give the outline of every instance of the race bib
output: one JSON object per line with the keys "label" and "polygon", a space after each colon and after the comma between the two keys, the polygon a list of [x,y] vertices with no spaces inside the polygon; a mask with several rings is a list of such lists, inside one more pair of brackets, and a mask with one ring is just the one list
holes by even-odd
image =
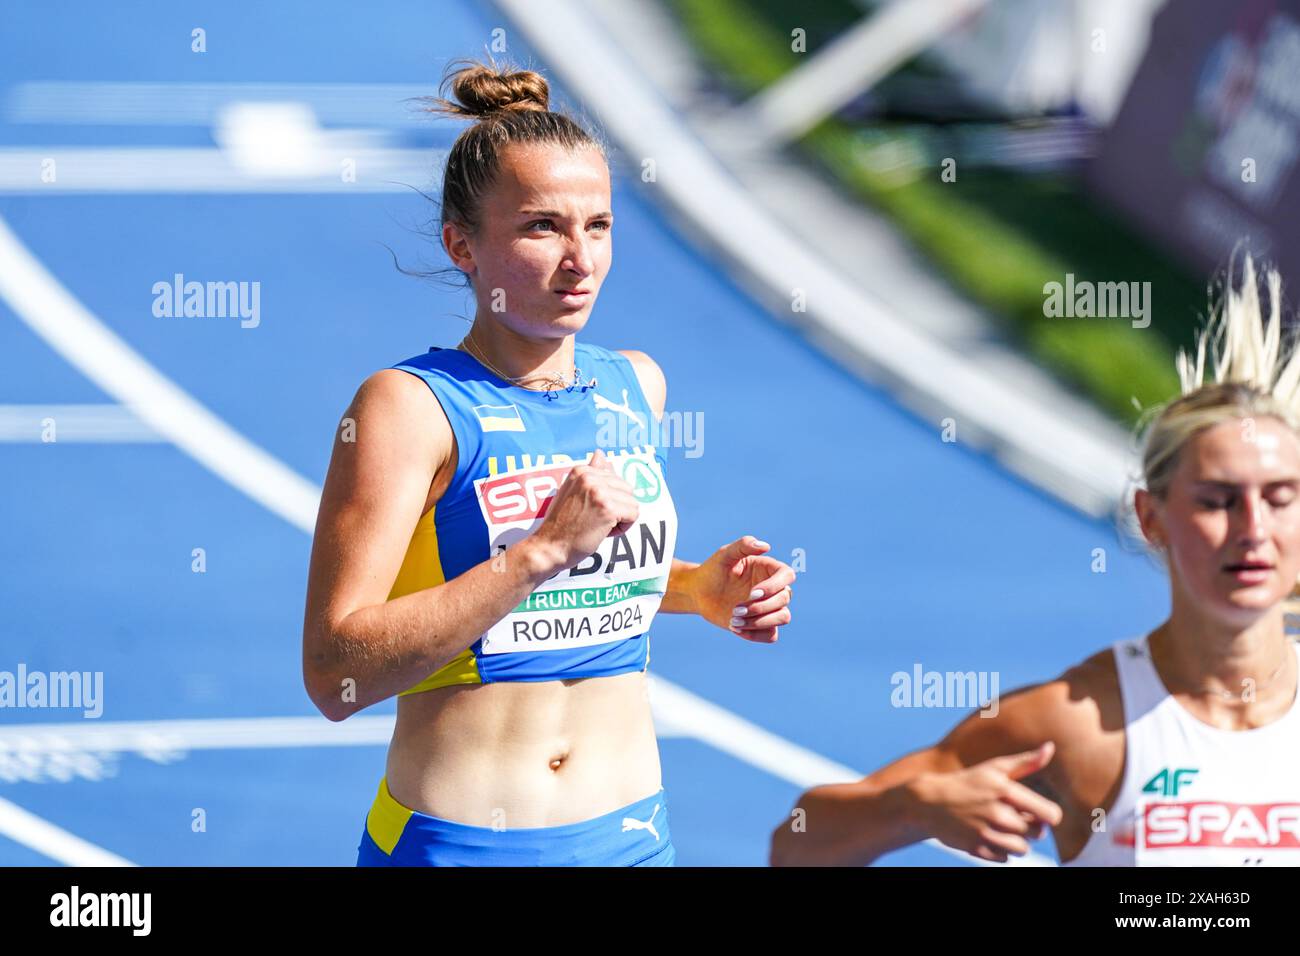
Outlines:
{"label": "race bib", "polygon": [[[487,655],[517,652],[561,650],[635,638],[647,631],[665,593],[676,541],[676,512],[652,445],[607,455],[613,468],[632,488],[639,506],[638,521],[623,534],[606,538],[595,553],[540,585],[519,605],[481,636],[481,653]],[[574,464],[568,463],[522,468],[475,480],[475,490],[495,557],[541,525],[550,502]]]}

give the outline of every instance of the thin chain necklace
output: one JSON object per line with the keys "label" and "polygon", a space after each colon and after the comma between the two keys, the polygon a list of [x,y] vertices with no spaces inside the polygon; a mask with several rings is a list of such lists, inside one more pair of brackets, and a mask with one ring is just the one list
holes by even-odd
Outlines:
{"label": "thin chain necklace", "polygon": [[[565,377],[560,373],[534,373],[522,376],[509,376],[490,363],[472,338],[472,333],[468,333],[458,346],[470,354],[500,378],[522,388],[547,392],[548,400],[557,397],[559,388],[570,391],[579,384],[581,373],[577,366],[573,366],[573,379],[571,383],[565,381]],[[531,387],[523,383],[540,379],[543,383],[543,388]],[[590,384],[596,384],[594,379]]]}
{"label": "thin chain necklace", "polygon": [[[1282,672],[1286,665],[1289,656],[1295,656],[1290,647],[1290,641],[1287,639],[1284,654],[1281,662],[1268,679],[1256,685],[1254,689],[1256,694],[1270,687],[1276,680]],[[1242,694],[1226,690],[1205,688],[1186,691],[1189,695],[1200,696],[1218,696],[1221,700],[1232,701],[1242,699]]]}

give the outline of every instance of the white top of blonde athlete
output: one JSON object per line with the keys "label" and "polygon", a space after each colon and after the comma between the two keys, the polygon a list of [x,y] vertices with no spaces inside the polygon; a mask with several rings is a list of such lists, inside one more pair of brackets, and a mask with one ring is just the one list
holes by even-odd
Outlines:
{"label": "white top of blonde athlete", "polygon": [[[1300,866],[1300,730],[1300,704],[1295,701],[1281,717],[1263,726],[1241,731],[1222,730],[1197,719],[1168,692],[1152,664],[1145,637],[1117,642],[1113,648],[1125,720],[1125,762],[1121,787],[1108,814],[1098,813],[1093,833],[1081,852],[1064,866]],[[1292,646],[1300,659],[1300,646]]]}

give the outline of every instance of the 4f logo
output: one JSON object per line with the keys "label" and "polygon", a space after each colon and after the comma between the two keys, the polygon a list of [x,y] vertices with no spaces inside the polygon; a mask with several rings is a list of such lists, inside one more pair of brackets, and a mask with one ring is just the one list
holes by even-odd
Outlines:
{"label": "4f logo", "polygon": [[1142,788],[1142,792],[1156,794],[1169,797],[1178,797],[1181,788],[1189,785],[1193,782],[1192,778],[1200,771],[1194,768],[1165,768],[1152,777]]}

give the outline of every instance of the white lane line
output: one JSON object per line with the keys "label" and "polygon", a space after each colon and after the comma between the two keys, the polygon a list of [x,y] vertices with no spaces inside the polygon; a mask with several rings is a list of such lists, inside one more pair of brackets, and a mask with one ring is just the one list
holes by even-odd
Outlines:
{"label": "white lane line", "polygon": [[73,442],[119,443],[157,443],[168,441],[144,422],[130,409],[118,404],[94,404],[0,404],[0,442],[35,443],[55,444]]}
{"label": "white lane line", "polygon": [[[50,195],[72,193],[324,193],[339,194],[409,192],[412,185],[423,186],[433,178],[447,151],[436,149],[387,149],[338,143],[314,155],[315,165],[308,170],[288,175],[241,164],[237,153],[224,148],[134,147],[86,148],[53,145],[0,148],[0,194]],[[46,181],[52,168],[54,179]]]}
{"label": "white lane line", "polygon": [[321,717],[226,718],[121,722],[82,721],[74,723],[17,725],[0,729],[0,752],[70,753],[76,752],[157,754],[196,750],[326,746],[385,745],[391,740],[395,719],[392,715],[357,715],[336,724]]}
{"label": "white lane line", "polygon": [[656,717],[656,731],[671,736],[693,737],[777,777],[806,789],[819,783],[857,781],[864,775],[777,735],[656,675],[651,679],[651,698]]}
{"label": "white lane line", "polygon": [[62,356],[99,387],[133,411],[143,421],[205,467],[277,515],[310,534],[314,526],[320,490],[234,430],[148,363],[89,311],[50,274],[0,218],[0,293],[15,314]]}
{"label": "white lane line", "polygon": [[436,121],[412,99],[437,93],[435,86],[416,84],[222,82],[205,83],[84,81],[31,81],[15,85],[4,102],[4,118],[11,123],[70,124],[190,125],[207,127],[213,124],[222,107],[232,102],[292,101],[308,103],[324,123],[364,127],[422,127]]}
{"label": "white lane line", "polygon": [[[100,755],[134,753],[146,758],[171,760],[187,751],[292,747],[383,746],[390,742],[395,722],[393,715],[356,715],[336,724],[319,717],[223,718],[126,722],[93,722],[18,725],[0,729],[0,755],[96,753]],[[660,738],[694,738],[803,789],[825,783],[851,782],[860,779],[862,774],[774,734],[656,675],[650,679],[656,734]],[[930,846],[974,864],[994,866],[930,839]],[[1011,865],[1052,865],[1051,860],[1036,854],[1011,861]]]}
{"label": "white lane line", "polygon": [[134,863],[84,840],[32,814],[7,800],[0,798],[0,834],[41,854],[69,866],[88,867],[134,867]]}
{"label": "white lane line", "polygon": [[[264,506],[309,533],[313,527],[320,490],[230,428],[130,349],[128,345],[93,316],[36,260],[0,218],[0,293],[16,316],[100,388],[130,408],[140,418],[204,466]],[[17,830],[53,858],[84,857],[93,849],[106,860],[117,858],[8,803],[12,810],[0,823]]]}
{"label": "white lane line", "polygon": [[[106,392],[124,402],[205,467],[270,510],[309,534],[313,533],[321,491],[229,427],[136,354],[58,284],[0,219],[0,292],[14,313]],[[775,741],[818,760],[823,759],[657,677],[658,690],[667,692],[666,721],[751,764]],[[809,758],[800,758],[798,786],[817,765]],[[860,776],[848,768],[838,768],[855,780]],[[827,771],[837,766],[828,761],[823,766]]]}

